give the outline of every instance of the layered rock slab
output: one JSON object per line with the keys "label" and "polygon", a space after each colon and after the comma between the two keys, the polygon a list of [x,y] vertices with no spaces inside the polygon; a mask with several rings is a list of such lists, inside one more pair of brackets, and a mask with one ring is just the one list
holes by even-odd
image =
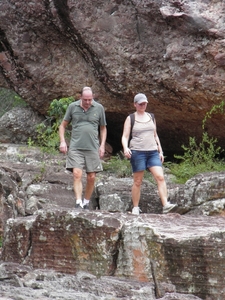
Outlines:
{"label": "layered rock slab", "polygon": [[8,220],[6,224],[2,256],[2,260],[6,262],[13,262],[31,266],[36,269],[53,269],[59,272],[73,274],[84,271],[99,277],[104,276],[111,276],[146,282],[154,283],[161,293],[165,292],[163,284],[173,284],[179,293],[193,294],[204,299],[224,299],[225,293],[224,282],[225,251],[224,253],[225,218],[219,217],[200,216],[196,218],[192,216],[181,216],[177,214],[162,215],[146,214],[135,216],[130,214],[99,212],[87,212],[71,210],[62,208],[53,210],[38,211],[36,215]]}
{"label": "layered rock slab", "polygon": [[[34,270],[28,267],[13,263],[2,263],[0,266],[0,300],[6,300],[15,299],[16,294],[16,299],[31,300],[47,300],[51,299],[60,300],[129,300],[153,300],[157,299],[154,293],[154,285],[150,283],[139,282],[134,280],[122,279],[110,276],[103,276],[100,278],[85,272],[79,272],[75,275],[65,274],[58,273],[52,270],[43,270],[38,269]],[[171,293],[167,293],[160,299],[165,300],[201,300],[200,298],[193,295],[181,294],[173,292]]]}

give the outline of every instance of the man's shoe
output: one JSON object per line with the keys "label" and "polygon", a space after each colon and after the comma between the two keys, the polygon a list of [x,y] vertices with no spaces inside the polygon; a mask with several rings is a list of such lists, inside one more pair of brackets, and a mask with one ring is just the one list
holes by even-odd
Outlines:
{"label": "man's shoe", "polygon": [[83,209],[82,203],[76,203],[75,206],[76,209]]}
{"label": "man's shoe", "polygon": [[88,210],[89,210],[89,203],[87,203],[83,205],[83,209]]}
{"label": "man's shoe", "polygon": [[132,214],[137,215],[141,214],[140,213],[140,208],[138,207],[133,207],[132,212]]}
{"label": "man's shoe", "polygon": [[166,214],[172,212],[176,207],[177,209],[177,204],[173,204],[169,202],[167,202],[167,203],[163,208],[163,214]]}

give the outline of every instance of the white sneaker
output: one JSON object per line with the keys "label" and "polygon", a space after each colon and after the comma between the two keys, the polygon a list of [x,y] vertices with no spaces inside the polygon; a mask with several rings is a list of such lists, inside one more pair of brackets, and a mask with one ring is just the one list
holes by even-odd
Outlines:
{"label": "white sneaker", "polygon": [[140,208],[138,207],[133,207],[132,212],[132,214],[137,215],[141,214],[140,213]]}
{"label": "white sneaker", "polygon": [[167,202],[167,203],[163,208],[163,214],[168,214],[166,213],[172,212],[173,209],[177,207],[177,204],[173,204],[169,202]]}

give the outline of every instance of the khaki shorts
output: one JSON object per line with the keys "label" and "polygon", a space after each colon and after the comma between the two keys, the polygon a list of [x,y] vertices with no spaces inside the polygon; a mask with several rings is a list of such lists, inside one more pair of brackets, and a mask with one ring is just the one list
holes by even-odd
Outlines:
{"label": "khaki shorts", "polygon": [[100,154],[96,151],[88,150],[69,150],[66,162],[66,169],[72,172],[74,167],[75,168],[82,169],[86,169],[86,173],[95,172],[99,172],[103,171],[103,169],[99,155]]}

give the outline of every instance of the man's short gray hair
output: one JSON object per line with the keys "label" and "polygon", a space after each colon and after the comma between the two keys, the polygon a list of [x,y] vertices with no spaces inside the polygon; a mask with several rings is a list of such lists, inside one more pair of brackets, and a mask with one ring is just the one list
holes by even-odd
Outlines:
{"label": "man's short gray hair", "polygon": [[82,95],[84,91],[91,91],[93,93],[92,89],[91,88],[91,87],[86,86],[84,87],[83,88],[81,93]]}

